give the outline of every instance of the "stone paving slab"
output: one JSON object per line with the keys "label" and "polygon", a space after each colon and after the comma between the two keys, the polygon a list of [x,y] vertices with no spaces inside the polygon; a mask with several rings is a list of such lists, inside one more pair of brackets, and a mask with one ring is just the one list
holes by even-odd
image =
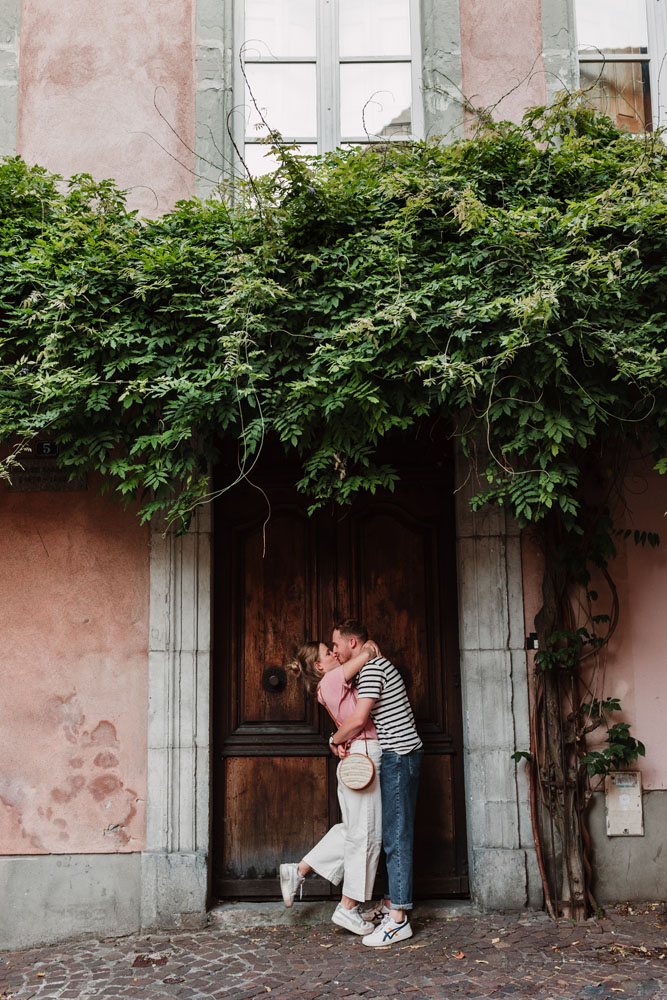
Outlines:
{"label": "stone paving slab", "polygon": [[361,939],[329,924],[232,929],[216,924],[200,931],[136,936],[104,941],[88,941],[0,954],[0,1000],[53,1000],[57,998],[113,1000],[171,1000],[202,1000],[212,998],[223,1000],[321,1000],[328,997],[349,1000],[447,1000],[466,997],[472,1000],[624,1000],[629,997],[667,1000],[667,907],[657,904],[611,908],[605,917],[574,926],[564,920],[555,925],[543,913],[481,914],[470,911],[442,919],[414,916],[414,938],[384,950],[363,947]]}

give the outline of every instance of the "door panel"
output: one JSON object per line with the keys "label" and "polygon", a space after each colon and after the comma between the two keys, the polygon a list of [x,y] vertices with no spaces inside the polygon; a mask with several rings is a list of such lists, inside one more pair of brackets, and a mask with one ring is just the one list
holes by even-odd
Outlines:
{"label": "door panel", "polygon": [[[230,757],[226,759],[226,786],[228,822],[224,826],[224,854],[228,879],[273,880],[280,863],[287,858],[296,858],[303,844],[315,844],[328,829],[327,772],[327,758],[305,757],[262,757]],[[287,803],[294,804],[294,789],[298,789],[298,808],[286,808]],[[261,831],[261,837],[253,836],[254,831]]]}
{"label": "door panel", "polygon": [[467,869],[461,864],[460,849],[457,843],[457,826],[459,822],[457,796],[456,759],[453,755],[434,754],[427,751],[424,757],[415,822],[416,836],[414,863],[415,897],[438,896],[442,897],[465,894],[468,888]]}
{"label": "door panel", "polygon": [[238,563],[237,584],[244,594],[234,650],[239,688],[240,715],[235,724],[305,722],[303,691],[296,685],[287,683],[281,673],[288,651],[284,637],[309,635],[313,624],[311,565],[311,538],[313,526],[302,511],[279,509],[272,513],[270,528],[256,522],[238,532],[234,540]]}
{"label": "door panel", "polygon": [[[331,720],[285,666],[294,645],[309,637],[329,640],[333,621],[348,616],[361,617],[405,679],[426,753],[418,806],[415,859],[415,885],[418,895],[466,895],[467,877],[456,622],[453,526],[450,477],[446,467],[428,465],[407,470],[397,493],[362,500],[346,511],[328,510],[308,519],[305,501],[286,482],[285,468],[265,466],[260,489],[241,486],[224,495],[215,509],[215,597],[213,893],[219,897],[279,897],[278,867],[281,861],[298,860],[338,818],[334,759],[326,746]],[[308,896],[336,894],[323,879],[308,880],[304,887]]]}
{"label": "door panel", "polygon": [[353,553],[358,553],[355,584],[363,621],[372,623],[372,631],[382,650],[400,670],[407,687],[416,718],[430,722],[432,714],[441,703],[440,690],[440,671],[429,671],[428,664],[440,661],[439,638],[437,561],[432,558],[437,549],[437,525],[420,523],[410,520],[399,507],[385,505],[366,512],[354,522]]}

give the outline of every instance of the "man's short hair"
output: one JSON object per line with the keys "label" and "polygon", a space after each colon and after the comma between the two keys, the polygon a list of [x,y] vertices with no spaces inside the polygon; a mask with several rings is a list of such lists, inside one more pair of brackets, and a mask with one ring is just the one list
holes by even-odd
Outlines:
{"label": "man's short hair", "polygon": [[369,634],[365,625],[356,619],[348,618],[334,625],[334,630],[337,630],[343,637],[356,637],[360,642],[364,643],[369,639]]}

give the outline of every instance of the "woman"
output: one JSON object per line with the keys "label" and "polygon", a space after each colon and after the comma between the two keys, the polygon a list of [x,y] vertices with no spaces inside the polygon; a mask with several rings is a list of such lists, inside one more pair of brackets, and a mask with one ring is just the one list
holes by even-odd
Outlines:
{"label": "woman", "polygon": [[[374,925],[361,916],[359,904],[371,898],[382,842],[380,783],[381,750],[374,724],[370,721],[352,742],[347,752],[366,753],[375,763],[375,779],[363,790],[350,790],[338,779],[338,797],[342,817],[299,863],[280,864],[281,890],[286,907],[291,907],[297,891],[301,889],[305,876],[312,870],[335,885],[343,883],[341,900],[332,917],[334,924],[364,936],[374,930]],[[310,693],[316,693],[319,701],[328,709],[338,725],[354,711],[356,701],[352,680],[370,658],[380,655],[375,643],[367,642],[360,653],[342,665],[324,642],[311,641],[303,645],[289,665],[295,674],[301,677]]]}

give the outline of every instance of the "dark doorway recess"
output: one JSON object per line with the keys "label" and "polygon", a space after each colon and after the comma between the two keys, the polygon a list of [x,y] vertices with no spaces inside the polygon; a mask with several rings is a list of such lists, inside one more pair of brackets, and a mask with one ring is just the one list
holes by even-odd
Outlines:
{"label": "dark doorway recess", "polygon": [[[215,502],[214,606],[212,897],[217,898],[279,898],[278,865],[283,861],[297,861],[338,818],[334,759],[326,745],[332,722],[285,666],[295,645],[308,637],[329,641],[332,624],[339,617],[359,616],[404,676],[426,751],[418,808],[415,859],[415,893],[418,898],[468,895],[458,646],[452,463],[449,457],[412,442],[400,459],[402,479],[395,492],[362,498],[346,509],[330,507],[308,517],[308,501],[292,486],[299,475],[282,457],[267,453],[253,471],[252,480],[233,487]],[[325,880],[307,879],[305,896],[337,896]],[[221,464],[215,482],[219,489],[234,479],[234,470]]]}

